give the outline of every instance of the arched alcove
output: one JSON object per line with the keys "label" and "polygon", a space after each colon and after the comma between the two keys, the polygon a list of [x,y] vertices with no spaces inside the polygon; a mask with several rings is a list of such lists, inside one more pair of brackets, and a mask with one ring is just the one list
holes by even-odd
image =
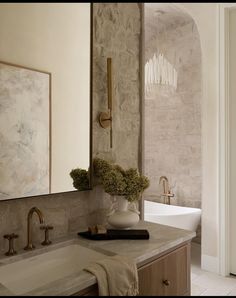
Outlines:
{"label": "arched alcove", "polygon": [[[145,97],[143,118],[144,124],[144,155],[143,164],[144,172],[150,179],[151,183],[148,191],[146,191],[144,199],[160,202],[164,200],[159,196],[163,193],[162,185],[159,185],[159,178],[163,175],[168,177],[172,190],[175,195],[171,200],[171,204],[181,206],[201,208],[202,172],[202,142],[201,127],[202,117],[201,113],[202,95],[202,55],[200,38],[196,24],[192,17],[184,11],[174,5],[165,3],[145,3],[144,8],[144,60],[145,64],[152,60],[154,56],[162,55],[169,65],[169,69],[175,69],[177,73],[177,89],[167,80],[166,84],[154,83],[150,85],[148,91],[145,87]],[[200,235],[197,240],[200,241]]]}

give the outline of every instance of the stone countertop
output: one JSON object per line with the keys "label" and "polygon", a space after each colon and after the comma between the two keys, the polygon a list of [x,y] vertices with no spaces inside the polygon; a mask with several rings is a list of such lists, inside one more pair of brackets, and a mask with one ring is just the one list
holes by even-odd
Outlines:
{"label": "stone countertop", "polygon": [[[17,256],[0,258],[0,266],[14,262],[62,247],[76,243],[102,253],[106,256],[111,256],[117,254],[127,256],[134,259],[138,267],[142,266],[143,263],[153,257],[156,257],[162,253],[183,243],[190,240],[194,237],[197,233],[162,225],[141,221],[133,229],[148,229],[150,236],[150,240],[120,240],[98,241],[94,241],[73,235],[63,239],[59,239],[50,246],[37,249],[31,252],[20,252]],[[78,271],[78,273],[70,275],[65,278],[57,280],[30,292],[25,293],[24,296],[68,296],[80,291],[96,283],[96,277],[89,273],[84,271]],[[7,288],[0,284],[0,296],[13,296],[15,293],[10,292]]]}

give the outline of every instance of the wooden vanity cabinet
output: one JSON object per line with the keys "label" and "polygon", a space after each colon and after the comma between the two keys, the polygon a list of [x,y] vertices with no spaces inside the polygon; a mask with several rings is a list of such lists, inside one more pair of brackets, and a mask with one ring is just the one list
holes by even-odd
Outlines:
{"label": "wooden vanity cabinet", "polygon": [[97,284],[92,286],[91,286],[83,290],[82,290],[79,292],[72,295],[70,296],[98,296],[98,288]]}
{"label": "wooden vanity cabinet", "polygon": [[139,296],[186,296],[190,295],[190,244],[187,244],[174,250],[160,257],[145,265],[138,270],[139,276]]}
{"label": "wooden vanity cabinet", "polygon": [[[190,242],[169,251],[149,261],[138,269],[139,281],[139,296],[190,296]],[[73,295],[74,296],[98,296],[98,291],[97,284],[93,286]]]}

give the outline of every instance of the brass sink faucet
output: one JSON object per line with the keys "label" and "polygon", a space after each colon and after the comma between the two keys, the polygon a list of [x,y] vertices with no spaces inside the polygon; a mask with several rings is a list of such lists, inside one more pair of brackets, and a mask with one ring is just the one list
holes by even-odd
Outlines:
{"label": "brass sink faucet", "polygon": [[159,180],[159,185],[162,181],[163,183],[163,192],[162,196],[164,196],[164,203],[170,205],[170,198],[173,197],[174,197],[174,195],[171,191],[169,187],[169,182],[167,177],[165,176],[161,176]]}
{"label": "brass sink faucet", "polygon": [[44,222],[44,218],[42,212],[36,207],[32,207],[29,211],[27,219],[27,246],[23,249],[28,250],[33,250],[35,248],[32,242],[32,217],[35,212],[37,214],[39,218],[40,224],[43,224]]}

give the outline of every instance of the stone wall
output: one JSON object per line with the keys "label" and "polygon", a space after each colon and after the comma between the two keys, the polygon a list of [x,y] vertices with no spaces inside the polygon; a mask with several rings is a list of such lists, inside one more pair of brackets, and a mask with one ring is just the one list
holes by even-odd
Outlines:
{"label": "stone wall", "polygon": [[[140,25],[141,27],[139,6],[134,3],[112,3],[110,4],[94,4],[94,86],[94,111],[93,118],[94,150],[94,155],[116,162],[125,167],[138,167],[138,162],[140,130],[140,113],[139,72],[139,51]],[[107,73],[106,69],[107,57],[111,57],[113,66],[113,148],[110,149],[109,129],[105,129],[101,128],[98,122],[99,112],[107,112]]]}
{"label": "stone wall", "polygon": [[[93,143],[94,155],[106,158],[127,167],[138,167],[140,117],[139,68],[140,11],[137,3],[114,3],[108,4],[96,3],[94,7],[94,88],[93,101],[94,105],[93,128],[94,139]],[[98,186],[91,191],[75,192],[0,202],[0,252],[3,253],[7,248],[7,241],[3,239],[3,234],[15,232],[21,236],[16,241],[16,249],[23,248],[26,243],[26,233],[27,213],[31,207],[36,206],[44,213],[46,223],[51,224],[55,227],[51,232],[51,239],[64,236],[70,233],[74,233],[94,223],[102,223],[106,220],[105,213],[110,203],[109,197]],[[106,111],[107,104],[106,73],[106,59],[108,55],[113,58],[114,86],[114,148],[110,150],[108,132],[99,126],[97,118],[100,111]],[[37,244],[43,240],[43,232],[39,230],[36,216],[34,216],[34,239]]]}
{"label": "stone wall", "polygon": [[170,202],[175,205],[194,207],[201,207],[201,120],[201,51],[199,35],[195,23],[188,20],[179,25],[170,27],[165,30],[158,33],[153,26],[145,22],[145,31],[149,29],[149,39],[145,41],[145,57],[146,61],[153,56],[155,52],[164,54],[164,56],[176,69],[178,73],[178,86],[176,92],[172,87],[158,86],[152,89],[145,97],[145,166],[145,174],[150,177],[151,181],[150,187],[146,192],[146,199],[163,202],[159,195],[163,192],[162,185],[159,185],[159,178],[163,175],[167,176],[172,187],[175,196]]}

